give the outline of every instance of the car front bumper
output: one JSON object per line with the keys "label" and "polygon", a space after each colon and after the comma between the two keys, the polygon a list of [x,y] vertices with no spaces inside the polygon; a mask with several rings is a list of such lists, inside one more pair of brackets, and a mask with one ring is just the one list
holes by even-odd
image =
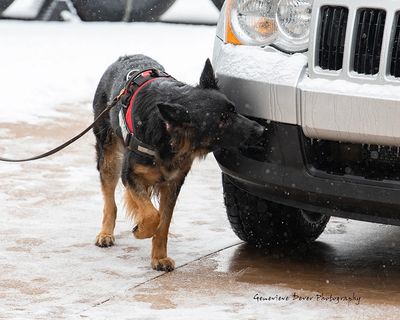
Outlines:
{"label": "car front bumper", "polygon": [[272,201],[330,215],[389,224],[400,225],[400,181],[370,180],[349,175],[337,176],[323,173],[312,168],[305,159],[304,139],[320,139],[358,144],[400,146],[400,127],[397,122],[400,117],[400,87],[393,85],[379,85],[356,83],[345,80],[311,79],[308,73],[308,56],[304,54],[287,55],[270,47],[262,48],[257,47],[235,46],[225,43],[217,37],[214,50],[214,65],[221,89],[236,105],[239,113],[269,123],[270,129],[265,151],[268,156],[262,160],[252,158],[249,154],[240,150],[225,150],[217,152],[215,156],[223,171],[230,176],[237,186],[251,193]]}
{"label": "car front bumper", "polygon": [[349,176],[328,176],[307,166],[304,155],[304,137],[300,126],[271,122],[267,125],[269,134],[264,148],[265,160],[255,159],[246,151],[235,149],[217,151],[215,156],[223,172],[231,177],[232,182],[240,188],[250,193],[265,199],[314,212],[354,219],[387,224],[400,225],[400,183],[388,181],[368,181]]}

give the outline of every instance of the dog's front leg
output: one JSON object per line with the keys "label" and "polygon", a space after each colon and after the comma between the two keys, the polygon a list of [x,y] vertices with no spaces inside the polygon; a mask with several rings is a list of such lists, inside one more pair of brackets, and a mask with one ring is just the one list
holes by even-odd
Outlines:
{"label": "dog's front leg", "polygon": [[179,194],[183,181],[177,184],[175,183],[166,184],[160,188],[160,209],[161,219],[159,227],[156,233],[153,237],[152,242],[152,249],[151,264],[153,269],[160,271],[172,271],[175,266],[174,260],[167,256],[167,250],[168,232],[173,213],[177,198]]}

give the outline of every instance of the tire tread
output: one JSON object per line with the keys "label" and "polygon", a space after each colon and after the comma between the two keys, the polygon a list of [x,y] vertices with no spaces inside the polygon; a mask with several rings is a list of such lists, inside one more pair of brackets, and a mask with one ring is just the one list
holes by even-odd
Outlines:
{"label": "tire tread", "polygon": [[224,193],[224,201],[229,222],[235,234],[242,240],[257,247],[269,248],[272,247],[284,247],[297,245],[301,243],[307,243],[316,240],[324,230],[328,222],[330,217],[323,215],[316,221],[311,222],[304,217],[304,212],[298,209],[276,203],[260,198],[238,188],[227,175],[222,174],[222,178]]}

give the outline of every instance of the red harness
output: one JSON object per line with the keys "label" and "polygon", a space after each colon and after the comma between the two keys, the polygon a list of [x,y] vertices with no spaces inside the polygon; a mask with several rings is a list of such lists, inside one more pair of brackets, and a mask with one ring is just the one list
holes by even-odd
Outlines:
{"label": "red harness", "polygon": [[134,129],[132,113],[133,107],[135,100],[135,99],[143,87],[152,82],[160,78],[161,77],[155,77],[151,76],[153,70],[149,70],[137,75],[142,77],[146,80],[135,90],[134,90],[133,94],[131,97],[128,108],[125,115],[125,120],[128,127],[132,135],[133,133],[134,135]]}
{"label": "red harness", "polygon": [[120,111],[119,118],[120,132],[127,148],[133,152],[142,156],[155,158],[154,157],[156,153],[153,147],[139,140],[135,131],[134,111],[133,108],[136,98],[142,89],[148,84],[160,78],[169,78],[170,76],[163,71],[155,69],[146,69],[148,70],[141,71],[133,70],[128,73],[127,78],[127,82],[120,94],[124,96],[122,100],[123,107]]}

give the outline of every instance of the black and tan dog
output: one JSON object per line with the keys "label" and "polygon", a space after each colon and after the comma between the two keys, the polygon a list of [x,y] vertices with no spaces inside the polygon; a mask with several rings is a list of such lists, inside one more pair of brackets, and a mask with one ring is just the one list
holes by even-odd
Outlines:
{"label": "black and tan dog", "polygon": [[[151,265],[154,269],[169,271],[174,270],[174,261],[167,256],[167,241],[169,226],[178,194],[194,159],[203,157],[208,153],[219,148],[237,146],[252,136],[261,136],[265,129],[256,123],[236,113],[234,106],[218,89],[211,64],[208,59],[197,87],[190,86],[166,76],[159,77],[142,85],[135,99],[132,107],[135,135],[144,145],[151,146],[151,151],[140,152],[127,147],[121,133],[120,110],[125,107],[121,102],[100,122],[95,127],[97,157],[104,200],[104,207],[102,228],[96,239],[96,245],[103,247],[113,246],[115,240],[113,235],[117,210],[114,194],[117,183],[121,177],[125,188],[125,202],[128,215],[134,219],[137,226],[133,232],[135,237],[140,239],[152,237]],[[108,68],[102,77],[96,92],[93,105],[95,117],[101,113],[112,99],[119,94],[126,82],[127,74],[131,71],[154,69],[164,71],[160,64],[148,57],[141,55],[121,57]],[[153,205],[150,198],[155,195],[159,197],[159,211]]]}

